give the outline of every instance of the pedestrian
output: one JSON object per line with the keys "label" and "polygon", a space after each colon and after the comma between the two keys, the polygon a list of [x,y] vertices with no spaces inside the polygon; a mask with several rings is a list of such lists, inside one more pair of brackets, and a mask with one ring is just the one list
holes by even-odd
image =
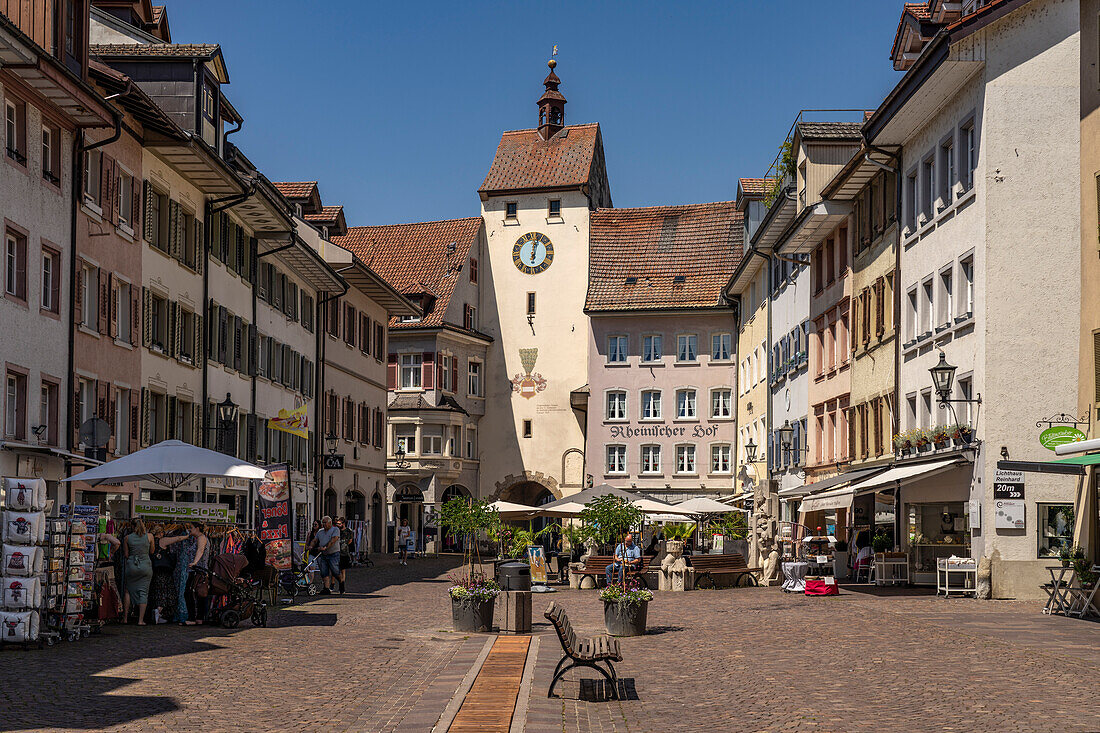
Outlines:
{"label": "pedestrian", "polygon": [[308,562],[308,553],[313,550],[316,544],[316,533],[322,529],[322,524],[320,520],[314,520],[312,527],[307,536],[304,547],[305,557],[306,555],[304,562]]}
{"label": "pedestrian", "polygon": [[346,569],[351,566],[352,554],[354,551],[354,534],[346,525],[346,520],[342,517],[337,520],[337,528],[339,529],[340,537],[339,545],[340,549],[339,564],[339,589],[341,594],[345,594]]}
{"label": "pedestrian", "polygon": [[166,538],[160,542],[164,547],[177,543],[182,543],[177,564],[185,560],[187,573],[184,594],[183,624],[190,625],[202,624],[208,611],[208,597],[204,587],[208,587],[207,571],[210,552],[210,544],[201,522],[191,522],[188,527],[188,533],[182,536]]}
{"label": "pedestrian", "polygon": [[171,620],[176,616],[177,598],[177,590],[174,578],[176,559],[175,554],[161,544],[164,537],[164,530],[161,525],[153,529],[154,546],[152,557],[153,575],[150,587],[150,603],[153,609],[153,623],[163,623]]}
{"label": "pedestrian", "polygon": [[409,524],[407,518],[403,518],[397,533],[398,538],[399,560],[401,565],[407,565],[408,553],[415,548],[415,534]]}
{"label": "pedestrian", "polygon": [[331,517],[326,515],[322,519],[322,528],[316,533],[315,540],[319,552],[318,561],[324,585],[321,594],[327,595],[331,594],[331,587],[339,575],[340,537],[340,530],[334,526]]}
{"label": "pedestrian", "polygon": [[131,533],[126,536],[123,545],[123,552],[126,559],[125,588],[123,606],[123,621],[128,624],[131,604],[137,607],[137,625],[145,625],[145,613],[149,595],[149,588],[153,573],[151,558],[151,549],[153,545],[153,538],[148,532],[142,519],[138,518],[134,521]]}

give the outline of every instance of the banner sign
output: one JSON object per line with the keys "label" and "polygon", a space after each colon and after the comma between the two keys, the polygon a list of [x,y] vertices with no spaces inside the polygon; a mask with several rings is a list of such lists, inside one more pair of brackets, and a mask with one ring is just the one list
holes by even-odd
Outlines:
{"label": "banner sign", "polygon": [[161,520],[184,521],[197,521],[224,524],[229,522],[229,509],[227,505],[208,503],[168,502],[141,500],[134,500],[134,515],[143,517]]}
{"label": "banner sign", "polygon": [[544,547],[535,545],[527,545],[527,551],[530,567],[530,574],[532,583],[547,584],[547,568]]}
{"label": "banner sign", "polygon": [[1025,499],[1024,490],[1024,479],[1022,471],[1012,471],[997,469],[995,473],[993,489],[993,499],[998,500],[1021,500]]}
{"label": "banner sign", "polygon": [[260,482],[257,492],[259,508],[258,524],[260,539],[267,547],[267,562],[280,570],[288,570],[292,568],[292,554],[293,520],[290,504],[290,488],[288,464],[276,464],[265,467],[268,475]]}
{"label": "banner sign", "polygon": [[308,439],[309,437],[308,402],[292,410],[280,409],[277,417],[268,420],[268,426],[272,429],[282,431]]}

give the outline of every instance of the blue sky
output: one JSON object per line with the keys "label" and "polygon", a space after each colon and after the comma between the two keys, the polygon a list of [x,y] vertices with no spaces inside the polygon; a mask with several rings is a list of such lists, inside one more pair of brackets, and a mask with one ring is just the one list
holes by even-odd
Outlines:
{"label": "blue sky", "polygon": [[269,0],[189,0],[167,4],[174,42],[219,42],[232,80],[227,92],[246,123],[233,139],[272,180],[318,180],[326,204],[343,204],[350,225],[395,223],[478,215],[478,193],[502,130],[534,127],[550,49],[556,44],[568,123],[601,122],[613,199],[619,207],[716,201],[735,198],[737,178],[763,175],[799,109],[874,108],[899,79],[887,57],[903,3],[886,0],[675,2],[401,2]]}

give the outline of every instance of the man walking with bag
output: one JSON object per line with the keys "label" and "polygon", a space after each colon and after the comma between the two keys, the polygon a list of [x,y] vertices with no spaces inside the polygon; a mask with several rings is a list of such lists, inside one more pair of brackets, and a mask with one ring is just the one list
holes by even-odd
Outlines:
{"label": "man walking with bag", "polygon": [[331,588],[339,575],[340,539],[340,530],[334,526],[330,516],[323,516],[322,521],[322,528],[315,534],[315,540],[319,551],[318,562],[324,585],[321,594],[327,595],[331,594]]}

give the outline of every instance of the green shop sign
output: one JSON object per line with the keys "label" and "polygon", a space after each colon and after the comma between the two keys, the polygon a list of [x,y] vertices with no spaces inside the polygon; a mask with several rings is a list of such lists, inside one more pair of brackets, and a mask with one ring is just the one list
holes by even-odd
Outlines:
{"label": "green shop sign", "polygon": [[1079,441],[1085,440],[1087,436],[1081,431],[1074,427],[1062,426],[1054,426],[1042,431],[1039,436],[1039,441],[1042,446],[1052,451],[1058,446]]}
{"label": "green shop sign", "polygon": [[134,502],[134,515],[159,520],[185,521],[190,520],[217,523],[226,523],[230,521],[230,511],[228,506],[223,504],[210,504],[196,503],[145,501],[140,500]]}

